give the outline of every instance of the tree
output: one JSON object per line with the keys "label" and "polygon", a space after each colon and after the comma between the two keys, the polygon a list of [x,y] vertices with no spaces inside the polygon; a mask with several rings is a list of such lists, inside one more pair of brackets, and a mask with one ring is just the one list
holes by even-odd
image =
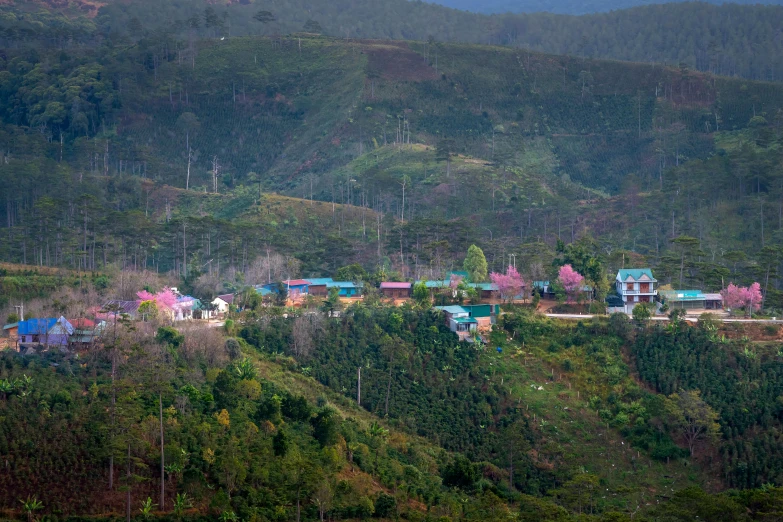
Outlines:
{"label": "tree", "polygon": [[584,277],[573,269],[569,263],[560,268],[558,278],[566,293],[569,302],[574,302],[580,293],[584,282]]}
{"label": "tree", "polygon": [[419,281],[413,286],[413,290],[412,292],[415,303],[419,306],[423,308],[428,308],[431,304],[431,299],[429,290],[426,285],[426,281]]}
{"label": "tree", "polygon": [[368,280],[369,276],[366,270],[362,266],[357,263],[344,266],[337,270],[335,276],[338,281],[342,281],[359,282]]}
{"label": "tree", "polygon": [[21,501],[23,508],[24,512],[26,513],[28,522],[33,522],[34,518],[34,513],[39,510],[43,509],[43,503],[38,500],[36,496],[28,496],[26,500]]}
{"label": "tree", "polygon": [[646,323],[652,317],[652,313],[650,307],[648,303],[638,303],[633,309],[632,316],[635,321],[640,324]]}
{"label": "tree", "polygon": [[720,426],[718,422],[719,416],[708,404],[701,399],[699,390],[686,391],[682,390],[680,392],[670,395],[664,404],[666,410],[669,424],[682,435],[686,442],[690,451],[690,455],[693,456],[696,444],[701,440],[712,442],[717,441],[720,436]]}
{"label": "tree", "polygon": [[308,33],[320,34],[323,31],[321,25],[315,20],[310,19],[303,25],[303,30]]}
{"label": "tree", "polygon": [[468,273],[470,282],[475,283],[483,282],[487,277],[488,265],[482,249],[475,245],[471,245],[468,250],[467,255],[464,261],[463,266],[464,270]]}
{"label": "tree", "polygon": [[259,22],[265,26],[270,23],[274,22],[277,20],[273,13],[269,11],[265,10],[259,10],[253,17],[253,19]]}
{"label": "tree", "polygon": [[524,285],[524,281],[522,277],[513,266],[509,265],[507,269],[506,274],[502,274],[493,272],[490,275],[490,280],[497,286],[502,299],[507,300],[512,300],[523,292]]}
{"label": "tree", "polygon": [[447,177],[450,177],[450,167],[451,159],[456,153],[456,142],[451,138],[442,138],[436,144],[436,160],[446,162],[446,173]]}
{"label": "tree", "polygon": [[676,246],[680,253],[680,269],[679,284],[683,285],[683,276],[685,265],[685,261],[686,257],[691,257],[700,253],[698,249],[699,245],[699,241],[697,238],[688,236],[680,236],[671,240],[674,245]]}
{"label": "tree", "polygon": [[726,289],[721,293],[724,299],[725,305],[729,308],[744,308],[747,316],[750,317],[754,311],[758,311],[761,308],[762,300],[761,288],[759,282],[755,282],[748,287],[740,287],[730,283]]}

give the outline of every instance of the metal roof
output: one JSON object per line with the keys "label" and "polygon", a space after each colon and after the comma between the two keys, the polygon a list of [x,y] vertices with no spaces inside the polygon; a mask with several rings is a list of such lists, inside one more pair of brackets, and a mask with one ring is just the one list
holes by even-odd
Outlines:
{"label": "metal roof", "polygon": [[452,315],[457,314],[467,314],[470,312],[461,306],[457,305],[451,305],[447,306],[439,306],[434,308],[441,310],[447,313]]}
{"label": "metal roof", "polygon": [[118,313],[123,314],[133,314],[137,312],[140,302],[136,301],[112,300],[106,303],[102,308],[102,311],[110,314],[114,311],[109,309],[118,308]]}
{"label": "metal roof", "polygon": [[647,268],[641,269],[620,269],[616,278],[622,281],[626,281],[630,279],[636,282],[640,281],[643,276],[647,276],[647,277],[652,283],[657,281],[653,276],[651,269]]}
{"label": "metal roof", "polygon": [[291,280],[283,281],[283,283],[289,286],[306,286],[310,284],[311,283],[307,280],[301,279],[297,279],[295,280]]}
{"label": "metal roof", "polygon": [[479,322],[475,319],[471,317],[459,317],[455,318],[451,319],[456,323],[477,323]]}
{"label": "metal roof", "polygon": [[228,304],[232,304],[234,299],[234,295],[232,294],[225,294],[221,295],[217,295],[216,299],[220,299],[227,303]]}
{"label": "metal roof", "polygon": [[407,282],[383,282],[379,285],[381,289],[410,289],[413,283]]}
{"label": "metal roof", "polygon": [[327,285],[332,282],[334,282],[332,278],[326,277],[328,278],[308,278],[307,280],[309,281],[310,285],[319,286],[323,285]]}
{"label": "metal roof", "polygon": [[723,296],[719,293],[705,293],[704,296],[706,300],[711,301],[723,301]]}
{"label": "metal roof", "polygon": [[19,323],[17,322],[13,323],[10,323],[3,326],[3,330],[14,329],[12,328],[18,327]]}
{"label": "metal roof", "polygon": [[472,283],[468,286],[479,289],[483,291],[498,291],[499,289],[498,285],[493,283]]}
{"label": "metal roof", "polygon": [[422,281],[421,280],[416,282],[416,284],[424,283],[426,288],[446,288],[450,286],[450,280],[431,280],[433,281],[428,280]]}
{"label": "metal roof", "polygon": [[19,322],[19,327],[18,331],[19,335],[44,335],[57,323],[58,319],[52,318],[43,318],[39,319],[31,319]]}
{"label": "metal roof", "polygon": [[363,283],[361,282],[357,283],[353,282],[332,281],[326,283],[327,288],[363,288]]}
{"label": "metal roof", "polygon": [[658,293],[665,299],[669,301],[677,301],[677,302],[706,300],[706,296],[699,290],[665,290]]}

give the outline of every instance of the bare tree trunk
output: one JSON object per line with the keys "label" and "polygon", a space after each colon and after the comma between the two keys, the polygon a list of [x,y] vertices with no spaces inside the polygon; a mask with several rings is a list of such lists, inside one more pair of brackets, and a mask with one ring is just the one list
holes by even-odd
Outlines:
{"label": "bare tree trunk", "polygon": [[160,459],[160,501],[159,503],[161,511],[165,511],[165,482],[164,469],[165,465],[164,440],[163,415],[162,402],[162,392],[159,392],[159,411],[160,433],[160,448],[161,452]]}
{"label": "bare tree trunk", "polygon": [[128,442],[127,451],[127,471],[126,476],[127,480],[126,489],[127,487],[126,500],[126,522],[131,522],[131,463],[130,442]]}

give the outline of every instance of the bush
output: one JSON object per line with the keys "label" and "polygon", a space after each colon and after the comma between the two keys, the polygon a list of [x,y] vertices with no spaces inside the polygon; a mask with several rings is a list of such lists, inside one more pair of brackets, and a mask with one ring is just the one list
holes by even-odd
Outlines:
{"label": "bush", "polygon": [[381,492],[375,502],[375,507],[374,516],[380,518],[389,518],[396,512],[396,499],[388,494]]}

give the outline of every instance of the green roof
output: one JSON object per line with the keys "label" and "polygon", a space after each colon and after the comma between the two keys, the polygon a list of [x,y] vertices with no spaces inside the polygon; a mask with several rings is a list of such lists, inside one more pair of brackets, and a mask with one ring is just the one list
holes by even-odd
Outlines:
{"label": "green roof", "polygon": [[482,304],[478,305],[464,305],[463,308],[470,313],[473,318],[491,317],[491,305],[487,304]]}
{"label": "green roof", "polygon": [[477,323],[477,320],[473,318],[469,317],[461,317],[457,318],[453,318],[452,320],[456,323]]}
{"label": "green roof", "polygon": [[652,281],[656,281],[650,269],[648,267],[643,269],[622,269],[618,271],[618,276],[621,281],[627,281],[629,277],[635,281],[639,281],[640,278],[645,275]]}

